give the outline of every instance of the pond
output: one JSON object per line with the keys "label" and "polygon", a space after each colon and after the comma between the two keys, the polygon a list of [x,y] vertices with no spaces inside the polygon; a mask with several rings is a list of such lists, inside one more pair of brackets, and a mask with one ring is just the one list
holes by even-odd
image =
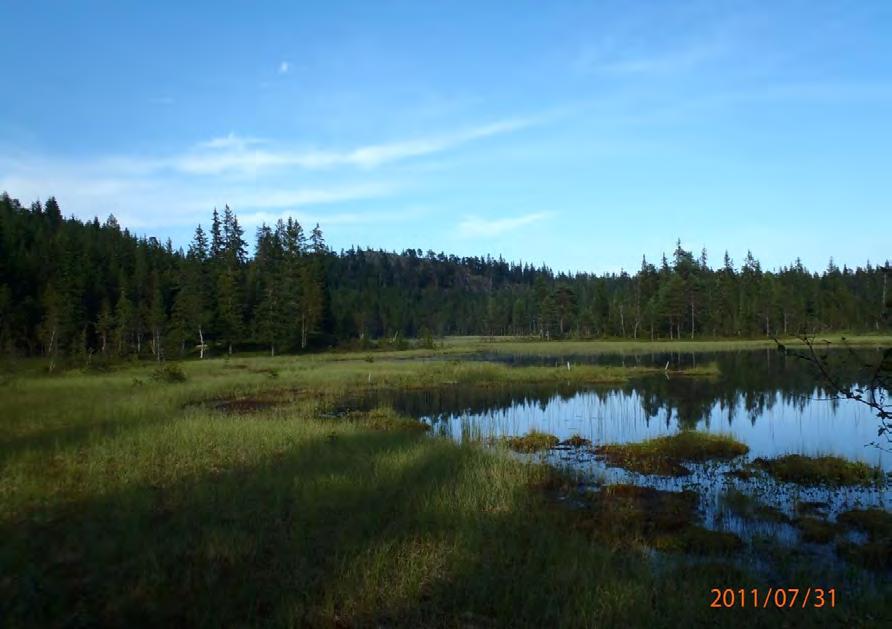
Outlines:
{"label": "pond", "polygon": [[[637,379],[624,385],[590,387],[556,386],[449,387],[419,391],[379,392],[357,404],[389,404],[402,413],[417,417],[430,424],[434,433],[457,440],[496,440],[501,437],[524,435],[533,430],[555,435],[562,441],[576,434],[591,441],[593,445],[631,443],[692,429],[713,433],[729,434],[749,447],[749,453],[730,462],[715,462],[687,465],[692,473],[680,477],[647,475],[611,466],[591,448],[558,448],[530,457],[544,460],[574,473],[582,485],[594,490],[606,484],[627,483],[669,491],[694,490],[700,497],[699,511],[706,528],[732,532],[749,542],[767,535],[776,543],[811,548],[817,556],[833,556],[833,547],[807,543],[811,538],[794,524],[801,521],[805,504],[810,514],[832,524],[840,513],[854,509],[877,508],[888,510],[892,502],[892,483],[884,481],[868,486],[805,486],[777,481],[765,474],[734,474],[758,458],[771,458],[786,454],[833,455],[879,467],[886,475],[892,470],[892,452],[876,447],[878,420],[867,406],[847,400],[830,400],[813,365],[771,350],[695,354],[656,354],[542,357],[489,355],[484,358],[516,365],[536,364],[562,366],[584,363],[671,366],[717,363],[721,374],[713,378],[692,378],[670,374]],[[765,522],[742,511],[738,496],[745,495],[783,515]],[[834,366],[846,385],[857,385],[856,371],[840,360]],[[864,541],[864,536],[848,530],[835,540]],[[887,448],[892,445],[881,436],[879,443]]]}

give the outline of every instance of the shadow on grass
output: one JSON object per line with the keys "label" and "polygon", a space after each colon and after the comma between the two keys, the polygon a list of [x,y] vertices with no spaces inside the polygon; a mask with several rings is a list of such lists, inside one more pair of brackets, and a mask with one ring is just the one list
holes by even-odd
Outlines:
{"label": "shadow on grass", "polygon": [[[166,486],[142,486],[88,500],[32,511],[18,520],[0,519],[0,610],[7,626],[432,626],[677,625],[680,619],[709,622],[708,587],[744,587],[751,585],[727,581],[739,573],[722,568],[691,574],[654,574],[638,555],[614,552],[563,526],[560,514],[536,504],[542,499],[524,484],[508,483],[507,498],[489,501],[485,486],[471,492],[467,487],[490,480],[484,452],[403,433],[366,433],[322,436],[281,451],[251,465],[209,471]],[[769,611],[754,621],[740,613],[724,624],[771,625],[779,619]],[[797,618],[816,618],[806,612]]]}
{"label": "shadow on grass", "polygon": [[[443,470],[460,468],[464,452],[454,448],[449,460],[437,459],[445,450],[417,447],[417,439],[398,434],[374,433],[311,441],[254,466],[222,470],[166,487],[145,486],[84,502],[32,512],[22,521],[5,521],[1,525],[3,575],[0,579],[4,618],[18,625],[75,625],[86,624],[141,625],[171,624],[230,625],[234,623],[297,622],[336,620],[335,604],[323,609],[332,585],[369,546],[419,533],[411,528],[413,504],[444,481]],[[390,458],[411,457],[410,465],[397,465],[392,473],[379,473]]]}

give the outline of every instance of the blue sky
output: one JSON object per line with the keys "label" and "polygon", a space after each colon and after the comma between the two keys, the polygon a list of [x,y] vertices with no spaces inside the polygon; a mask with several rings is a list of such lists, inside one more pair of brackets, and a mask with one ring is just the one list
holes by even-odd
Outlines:
{"label": "blue sky", "polygon": [[811,268],[824,269],[830,256],[849,266],[889,258],[892,221],[892,2],[561,2],[447,3],[53,2],[0,0],[0,71],[7,93],[0,101],[0,188],[25,201],[56,195],[65,213],[87,218],[114,213],[130,229],[186,244],[196,223],[206,223],[212,207],[230,203],[251,234],[260,222],[291,215],[306,223],[320,222],[332,247],[419,248],[465,255],[490,253],[560,269],[602,272],[637,268],[642,253],[655,260],[679,238],[691,250],[706,247],[717,264],[726,248],[738,263],[749,248],[769,268],[800,258]]}

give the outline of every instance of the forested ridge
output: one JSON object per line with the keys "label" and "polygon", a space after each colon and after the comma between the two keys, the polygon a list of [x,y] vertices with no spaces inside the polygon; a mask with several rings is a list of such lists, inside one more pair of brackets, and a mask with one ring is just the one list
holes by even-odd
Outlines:
{"label": "forested ridge", "polygon": [[213,213],[208,229],[198,226],[186,251],[151,237],[136,237],[110,216],[105,222],[65,218],[55,198],[26,207],[4,193],[0,198],[0,350],[15,355],[175,357],[242,350],[293,351],[348,342],[368,343],[376,339],[430,338],[444,334],[529,335],[551,339],[565,337],[681,338],[782,335],[835,331],[889,331],[883,313],[888,300],[889,262],[850,269],[830,263],[821,274],[807,271],[798,260],[778,270],[764,270],[751,254],[738,266],[727,256],[713,269],[705,250],[698,255],[681,247],[655,264],[644,259],[635,274],[556,273],[548,268],[484,257],[460,257],[411,249],[398,253],[353,248],[335,253],[326,244],[318,225],[308,232],[293,219],[259,227],[250,244],[230,207]]}

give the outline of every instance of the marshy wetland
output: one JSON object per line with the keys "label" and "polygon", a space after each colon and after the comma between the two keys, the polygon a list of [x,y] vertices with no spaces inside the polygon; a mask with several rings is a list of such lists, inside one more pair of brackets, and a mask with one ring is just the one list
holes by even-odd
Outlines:
{"label": "marshy wetland", "polygon": [[[5,371],[0,390],[2,536],[0,596],[8,626],[160,623],[329,626],[404,625],[468,626],[717,623],[746,626],[841,624],[882,627],[889,619],[892,455],[876,446],[877,420],[862,404],[830,400],[811,367],[765,346],[683,352],[645,344],[645,351],[579,352],[575,344],[542,343],[519,348],[449,347],[429,351],[345,353],[280,358],[240,357],[187,362],[169,370],[139,364],[44,375],[22,369]],[[710,609],[710,589],[771,587],[836,587],[839,599],[833,609]]]}

